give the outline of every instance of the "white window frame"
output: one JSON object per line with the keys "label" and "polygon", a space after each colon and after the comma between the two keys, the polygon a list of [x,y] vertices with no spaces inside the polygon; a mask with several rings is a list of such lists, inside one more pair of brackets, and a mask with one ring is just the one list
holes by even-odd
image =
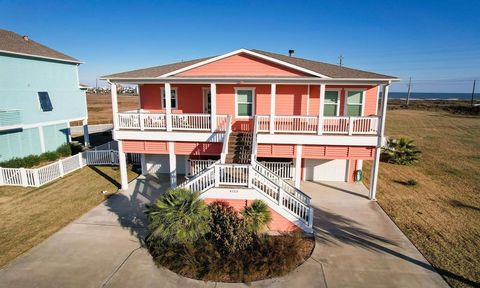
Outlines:
{"label": "white window frame", "polygon": [[[171,97],[175,99],[175,106],[171,106],[171,109],[178,109],[178,91],[177,87],[173,87],[172,89],[171,87],[171,91],[175,91],[175,96],[173,97]],[[161,87],[161,97],[160,102],[161,100],[161,105],[162,109],[165,109],[164,105],[165,89],[164,87]],[[173,93],[170,94],[173,95]],[[172,101],[171,102],[172,104]]]}
{"label": "white window frame", "polygon": [[[331,117],[340,116],[340,108],[342,104],[341,101],[341,89],[339,88],[328,88],[324,90],[326,91],[325,92],[329,91],[333,91],[337,92],[338,101],[337,104],[337,108],[336,115],[334,116],[326,116],[322,115],[322,117]],[[325,102],[321,104],[325,107],[326,103],[325,98],[325,96],[323,100]]]}
{"label": "white window frame", "polygon": [[[255,87],[236,87],[234,88],[235,92],[235,116],[236,118],[251,119],[255,116],[255,101],[256,97],[255,92]],[[239,116],[238,113],[238,90],[248,90],[252,91],[252,116]]]}
{"label": "white window frame", "polygon": [[208,114],[207,109],[208,93],[212,94],[211,93],[211,88],[209,87],[202,87],[202,93],[203,99],[202,103],[203,109],[203,113],[204,113]]}
{"label": "white window frame", "polygon": [[[365,103],[366,93],[366,89],[364,88],[359,88],[355,89],[351,88],[353,89],[347,89],[343,90],[345,91],[344,115],[348,117],[348,92],[358,92],[358,91],[362,93],[361,114],[359,117],[363,117],[364,115]],[[356,116],[351,116],[354,117],[358,117]],[[359,103],[354,103],[357,104]]]}

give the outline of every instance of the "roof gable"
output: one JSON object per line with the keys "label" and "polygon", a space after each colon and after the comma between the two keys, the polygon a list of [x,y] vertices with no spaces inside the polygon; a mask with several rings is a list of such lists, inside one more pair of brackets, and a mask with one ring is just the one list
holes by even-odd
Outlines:
{"label": "roof gable", "polygon": [[242,52],[200,66],[172,75],[178,77],[198,77],[221,76],[232,77],[230,76],[251,77],[305,77],[310,75],[307,73],[288,67]]}
{"label": "roof gable", "polygon": [[0,52],[19,55],[36,57],[54,60],[66,61],[67,62],[81,63],[79,60],[55,50],[41,44],[30,39],[26,36],[20,36],[19,34],[6,30],[0,29]]}

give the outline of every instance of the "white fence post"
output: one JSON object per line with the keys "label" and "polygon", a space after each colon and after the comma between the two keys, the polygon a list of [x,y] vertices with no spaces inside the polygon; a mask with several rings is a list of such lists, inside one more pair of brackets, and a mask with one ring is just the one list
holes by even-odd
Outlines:
{"label": "white fence post", "polygon": [[64,172],[62,162],[60,159],[57,163],[58,163],[58,166],[60,177],[63,177],[64,176]]}
{"label": "white fence post", "polygon": [[219,187],[220,178],[219,171],[219,166],[215,165],[214,168],[214,187]]}
{"label": "white fence post", "polygon": [[82,158],[83,153],[81,152],[80,152],[76,155],[78,155],[78,159],[80,168],[84,166],[83,159],[82,160],[83,156]]}
{"label": "white fence post", "polygon": [[114,150],[110,150],[111,162],[112,165],[116,163],[115,159]]}
{"label": "white fence post", "polygon": [[33,172],[34,181],[34,185],[35,187],[39,187],[40,186],[40,182],[38,169],[34,169]]}
{"label": "white fence post", "polygon": [[252,188],[253,184],[252,182],[253,178],[252,180],[253,174],[253,168],[250,164],[248,167],[248,179],[247,186],[248,188]]}
{"label": "white fence post", "polygon": [[22,185],[23,187],[27,187],[28,185],[28,181],[26,172],[25,168],[20,168],[20,170]]}
{"label": "white fence post", "polygon": [[280,185],[276,186],[278,187],[278,204],[279,206],[283,206],[283,190]]}
{"label": "white fence post", "polygon": [[0,185],[4,185],[5,183],[3,176],[3,169],[4,168],[0,167]]}

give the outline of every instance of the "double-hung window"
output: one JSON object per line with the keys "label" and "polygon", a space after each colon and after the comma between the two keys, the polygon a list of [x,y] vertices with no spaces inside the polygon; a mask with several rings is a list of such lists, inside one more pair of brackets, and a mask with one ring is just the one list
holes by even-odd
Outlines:
{"label": "double-hung window", "polygon": [[236,89],[236,116],[243,117],[251,117],[253,116],[254,104],[254,90],[252,89],[246,89],[238,88],[240,89]]}
{"label": "double-hung window", "polygon": [[[172,109],[176,109],[178,108],[177,103],[178,105],[177,94],[177,88],[171,88],[171,107]],[[165,95],[165,90],[163,87],[161,90],[162,107],[164,110],[166,106]]]}
{"label": "double-hung window", "polygon": [[38,92],[39,101],[41,109],[45,112],[54,110],[53,109],[53,108],[48,92]]}
{"label": "double-hung window", "polygon": [[347,116],[362,116],[363,110],[363,97],[364,99],[363,91],[347,91],[347,101],[346,106]]}
{"label": "double-hung window", "polygon": [[338,116],[339,108],[339,95],[338,91],[325,91],[325,96],[324,101],[325,99],[324,108],[324,116]]}

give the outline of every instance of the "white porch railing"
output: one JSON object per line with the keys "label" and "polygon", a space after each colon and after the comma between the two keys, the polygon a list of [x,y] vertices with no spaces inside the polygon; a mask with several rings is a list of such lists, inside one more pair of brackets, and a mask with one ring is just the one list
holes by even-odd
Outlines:
{"label": "white porch railing", "polygon": [[277,162],[261,161],[260,163],[268,169],[283,179],[293,179],[294,177],[294,167],[293,162]]}
{"label": "white porch railing", "polygon": [[[154,113],[144,112],[129,112],[117,113],[118,121],[118,129],[143,130],[167,130],[166,121],[166,114],[162,113]],[[191,114],[183,113],[181,114],[171,114],[172,131],[211,131],[211,114]],[[225,131],[227,124],[227,115],[217,115],[216,125],[217,125],[216,131]]]}
{"label": "white porch railing", "polygon": [[[273,133],[283,133],[320,134],[334,134],[357,135],[378,135],[378,116],[358,117],[328,117],[306,116],[275,116],[274,118],[274,122]],[[266,115],[256,116],[256,123],[258,128],[258,132],[271,132],[270,121],[270,116]]]}
{"label": "white porch railing", "polygon": [[206,169],[214,163],[218,161],[209,159],[205,160],[200,160],[190,159],[188,160],[189,166],[189,171],[186,173],[190,176],[196,175],[197,174]]}

